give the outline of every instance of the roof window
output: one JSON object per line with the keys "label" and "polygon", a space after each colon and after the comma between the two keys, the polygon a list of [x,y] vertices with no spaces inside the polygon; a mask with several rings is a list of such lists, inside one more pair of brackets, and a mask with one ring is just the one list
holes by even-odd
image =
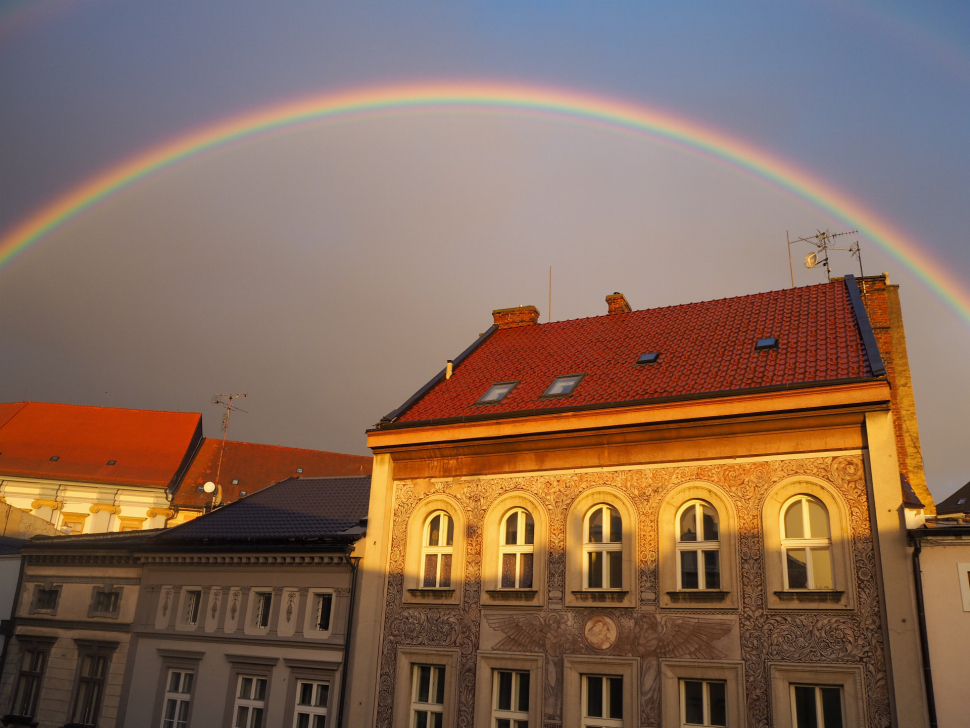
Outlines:
{"label": "roof window", "polygon": [[116,460],[110,460],[106,462],[108,466],[113,466],[116,464]]}
{"label": "roof window", "polygon": [[243,497],[247,495],[249,493],[245,490],[241,490],[240,492],[240,496]]}
{"label": "roof window", "polygon": [[778,337],[766,337],[758,339],[755,348],[758,351],[774,349],[777,349],[778,345]]}
{"label": "roof window", "polygon": [[567,375],[557,376],[543,394],[542,397],[558,397],[571,395],[585,375],[583,374],[577,374],[575,375]]}
{"label": "roof window", "polygon": [[204,492],[204,487],[200,485],[196,489],[197,492]]}
{"label": "roof window", "polygon": [[516,387],[519,381],[504,382],[493,384],[475,404],[492,404],[500,402],[506,397],[509,392]]}
{"label": "roof window", "polygon": [[956,503],[957,505],[961,505],[965,503],[966,499],[964,498],[960,498]]}
{"label": "roof window", "polygon": [[55,456],[57,455],[50,457],[49,461],[53,462],[59,460],[59,456]]}
{"label": "roof window", "polygon": [[239,484],[239,480],[237,479],[232,479],[231,484],[233,485],[237,485]]}
{"label": "roof window", "polygon": [[659,356],[659,352],[648,352],[641,355],[638,359],[636,363],[639,364],[653,364],[658,362]]}
{"label": "roof window", "polygon": [[298,474],[302,474],[303,472],[303,468],[296,468],[296,473]]}

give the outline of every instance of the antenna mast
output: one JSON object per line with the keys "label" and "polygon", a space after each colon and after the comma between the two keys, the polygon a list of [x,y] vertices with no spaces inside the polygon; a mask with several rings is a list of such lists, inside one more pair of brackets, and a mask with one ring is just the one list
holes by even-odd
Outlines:
{"label": "antenna mast", "polygon": [[218,394],[214,396],[214,404],[220,405],[226,408],[222,423],[223,435],[219,463],[217,470],[216,484],[219,485],[219,477],[221,473],[221,466],[224,454],[226,438],[231,412],[235,410],[246,413],[246,411],[233,404],[233,400],[241,397],[244,398],[249,396],[245,393]]}
{"label": "antenna mast", "polygon": [[[802,237],[796,240],[788,240],[790,264],[791,267],[790,248],[792,244],[806,242],[814,246],[819,252],[809,253],[804,260],[805,267],[810,269],[820,265],[825,268],[827,280],[831,282],[831,272],[828,251],[833,250],[846,251],[858,259],[860,268],[860,277],[863,276],[861,257],[861,249],[859,241],[855,241],[847,247],[839,247],[831,244],[833,239],[841,236],[857,234],[859,230],[853,230],[836,233],[832,233],[827,229],[823,231],[817,230],[815,235]],[[794,284],[792,270],[792,283]]]}

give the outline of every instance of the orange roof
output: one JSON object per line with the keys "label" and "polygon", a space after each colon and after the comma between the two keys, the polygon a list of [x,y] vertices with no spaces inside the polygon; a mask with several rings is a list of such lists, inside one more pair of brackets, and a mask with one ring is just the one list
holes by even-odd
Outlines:
{"label": "orange roof", "polygon": [[217,481],[217,470],[224,502],[233,501],[291,477],[313,477],[370,475],[372,470],[372,457],[232,441],[226,441],[220,471],[219,464],[222,440],[206,438],[174,496],[173,504],[187,508],[200,507],[209,503],[213,496],[198,490],[206,481]]}
{"label": "orange roof", "polygon": [[176,482],[202,436],[201,414],[82,406],[35,402],[14,403],[0,403],[0,471],[1,475],[124,485],[135,485],[165,488]]}

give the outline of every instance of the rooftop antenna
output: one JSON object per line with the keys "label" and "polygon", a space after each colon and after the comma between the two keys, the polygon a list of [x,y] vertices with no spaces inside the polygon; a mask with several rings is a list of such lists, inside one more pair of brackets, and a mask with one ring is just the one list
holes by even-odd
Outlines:
{"label": "rooftop antenna", "polygon": [[828,251],[833,250],[846,251],[858,259],[860,268],[860,278],[863,274],[860,243],[857,239],[847,247],[839,247],[832,244],[834,238],[859,233],[855,230],[833,233],[827,229],[823,231],[817,230],[815,235],[802,237],[792,241],[787,233],[789,252],[790,269],[792,280],[792,284],[794,288],[793,270],[791,262],[791,244],[807,242],[817,249],[805,256],[804,263],[805,267],[810,269],[820,265],[825,268],[827,280],[831,282],[831,272]]}
{"label": "rooftop antenna", "polygon": [[[217,498],[221,501],[221,487],[219,484],[219,479],[221,472],[221,466],[224,454],[226,438],[231,412],[235,410],[246,413],[246,411],[233,404],[233,400],[241,397],[245,398],[249,393],[218,394],[214,396],[214,404],[220,405],[226,408],[222,423],[223,435],[216,480],[211,491],[206,487],[206,493],[218,489],[219,491]],[[209,486],[208,482],[205,486]]]}

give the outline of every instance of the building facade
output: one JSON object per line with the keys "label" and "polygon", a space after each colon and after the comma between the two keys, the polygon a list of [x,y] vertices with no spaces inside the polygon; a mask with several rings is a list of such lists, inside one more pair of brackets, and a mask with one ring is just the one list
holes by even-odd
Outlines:
{"label": "building facade", "polygon": [[918,726],[927,722],[901,484],[904,459],[915,490],[921,485],[917,452],[902,450],[898,386],[901,339],[872,326],[866,308],[888,311],[886,278],[848,279],[824,285],[650,311],[632,311],[622,295],[607,296],[607,316],[541,325],[535,307],[494,311],[494,327],[368,434],[375,461],[353,662],[349,726],[392,728],[475,726],[499,728],[677,726]]}

